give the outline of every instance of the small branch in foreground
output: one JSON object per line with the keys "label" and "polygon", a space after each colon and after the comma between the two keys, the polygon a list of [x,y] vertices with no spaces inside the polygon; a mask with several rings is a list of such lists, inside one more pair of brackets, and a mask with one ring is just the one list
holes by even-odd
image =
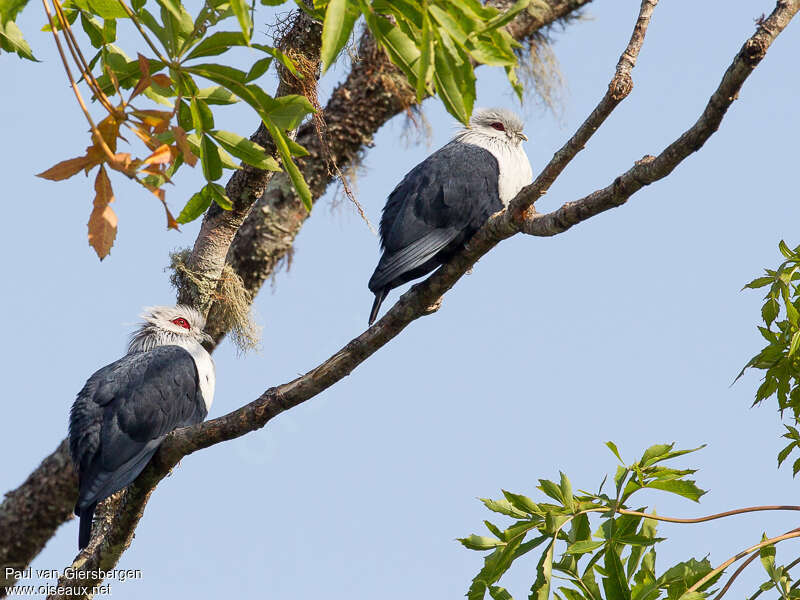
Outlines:
{"label": "small branch in foreground", "polygon": [[800,528],[798,528],[776,537],[765,540],[742,551],[735,555],[707,574],[687,590],[684,594],[689,594],[697,590],[710,580],[723,571],[729,566],[749,554],[766,546],[772,545],[785,540],[800,537]]}

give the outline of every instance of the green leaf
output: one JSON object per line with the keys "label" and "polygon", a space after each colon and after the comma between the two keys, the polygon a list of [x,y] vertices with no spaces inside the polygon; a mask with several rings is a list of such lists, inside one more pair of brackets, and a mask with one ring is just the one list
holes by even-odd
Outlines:
{"label": "green leaf", "polygon": [[707,493],[707,491],[702,490],[696,485],[694,481],[688,480],[674,480],[670,481],[654,481],[649,483],[646,487],[658,489],[676,494],[687,498],[696,502],[698,502],[701,497]]}
{"label": "green leaf", "polygon": [[265,121],[265,125],[268,131],[275,142],[280,155],[284,168],[288,173],[291,180],[299,196],[307,210],[310,212],[312,208],[312,202],[311,193],[305,180],[296,165],[292,160],[287,140],[290,139],[272,123]]}
{"label": "green leaf", "polygon": [[269,68],[273,59],[272,57],[267,57],[260,59],[253,64],[246,76],[246,82],[251,82],[261,77]]}
{"label": "green leaf", "polygon": [[203,135],[201,139],[200,156],[202,162],[203,174],[208,181],[215,181],[222,176],[222,164],[219,152],[217,146],[212,142],[210,137]]}
{"label": "green leaf", "polygon": [[[437,48],[434,55],[435,66],[434,77],[437,92],[449,113],[465,124],[468,124],[475,98],[475,77],[468,60],[462,58],[460,65],[456,63],[450,53],[445,49]],[[440,41],[443,39],[437,36]]]}
{"label": "green leaf", "polygon": [[529,514],[542,514],[542,511],[538,504],[526,496],[512,493],[502,489],[502,492],[508,502],[509,502],[517,509],[524,512],[526,517]]}
{"label": "green leaf", "polygon": [[212,195],[199,192],[193,195],[184,207],[176,220],[180,224],[186,224],[196,219],[204,213],[208,208],[213,200]]}
{"label": "green leaf", "polygon": [[434,50],[433,45],[434,39],[431,22],[428,12],[426,10],[423,14],[423,22],[420,60],[418,62],[418,69],[416,87],[416,94],[417,102],[420,102],[432,91],[430,86],[432,78],[434,64],[433,57]]}
{"label": "green leaf", "polygon": [[800,330],[798,330],[792,336],[789,348],[788,355],[786,356],[791,357],[796,353],[797,349],[800,344]]}
{"label": "green leaf", "polygon": [[181,21],[183,18],[183,14],[185,11],[182,6],[180,0],[157,0],[157,2],[171,14],[177,21]]}
{"label": "green leaf", "polygon": [[194,129],[199,133],[209,130],[214,129],[214,122],[213,113],[207,104],[203,101],[193,97],[191,100],[190,107]]}
{"label": "green leaf", "polygon": [[128,14],[121,5],[118,0],[88,0],[88,3],[93,12],[104,19],[128,18]]}
{"label": "green leaf", "polygon": [[15,52],[20,58],[24,58],[35,62],[39,62],[34,56],[29,45],[25,40],[19,27],[12,21],[8,21],[6,24],[0,23],[0,49],[9,52]]}
{"label": "green leaf", "polygon": [[276,171],[281,171],[281,167],[274,158],[266,154],[263,147],[235,133],[224,131],[208,131],[208,134],[214,138],[223,148],[246,163],[263,170]]}
{"label": "green leaf", "polygon": [[15,21],[17,16],[27,4],[29,0],[0,0],[0,25],[3,25],[11,21]]}
{"label": "green leaf", "polygon": [[742,289],[748,288],[753,289],[757,289],[773,283],[774,278],[764,276],[766,277],[761,277],[757,278],[745,285]]}
{"label": "green leaf", "polygon": [[797,445],[797,442],[791,442],[779,452],[778,457],[778,468],[783,463]]}
{"label": "green leaf", "polygon": [[493,600],[513,600],[513,599],[509,592],[505,588],[497,586],[490,586],[489,589],[490,595]]}
{"label": "green leaf", "polygon": [[238,98],[228,90],[220,86],[213,86],[201,89],[194,95],[198,100],[202,100],[211,105],[226,105],[238,102]]}
{"label": "green leaf", "polygon": [[305,117],[309,114],[316,112],[314,108],[306,97],[298,95],[287,95],[276,98],[272,98],[272,106],[266,109],[270,119],[280,128],[286,130],[296,129]]}
{"label": "green leaf", "polygon": [[152,14],[143,8],[137,11],[137,16],[141,23],[145,25],[158,39],[165,48],[169,48],[170,46],[169,40],[165,28],[161,26]]}
{"label": "green leaf", "polygon": [[603,541],[582,540],[569,545],[564,554],[582,554],[594,551],[594,550],[602,546],[607,542]]}
{"label": "green leaf", "polygon": [[465,538],[458,538],[459,543],[460,542],[466,547],[473,550],[485,550],[494,548],[505,545],[506,542],[493,538],[473,534]]}
{"label": "green leaf", "polygon": [[360,5],[369,29],[380,45],[384,47],[393,63],[399,67],[406,75],[412,85],[416,85],[416,78],[414,72],[413,65],[419,58],[421,53],[412,39],[398,27],[386,18],[376,14],[365,0],[360,0]]}
{"label": "green leaf", "polygon": [[296,157],[302,157],[309,156],[310,152],[302,146],[295,141],[287,137],[286,140],[287,145],[290,151],[290,155]]}
{"label": "green leaf", "polygon": [[335,62],[336,58],[349,39],[356,21],[360,13],[356,3],[349,0],[331,0],[328,4],[323,25],[322,42],[320,53],[323,74]]}
{"label": "green leaf", "polygon": [[518,14],[526,9],[532,0],[519,0],[505,12],[490,19],[486,24],[483,31],[500,28],[504,26],[513,20]]}
{"label": "green leaf", "polygon": [[247,39],[242,32],[225,32],[215,32],[204,39],[186,56],[186,60],[189,60],[202,57],[218,55],[223,53],[232,47],[247,45]]}
{"label": "green leaf", "polygon": [[103,46],[105,42],[103,34],[103,29],[99,21],[88,15],[87,13],[81,12],[81,26],[88,37],[92,46],[99,49]]}
{"label": "green leaf", "polygon": [[508,499],[491,500],[493,499],[480,498],[481,501],[489,510],[515,518],[519,519],[528,518],[528,514],[522,510],[515,507]]}
{"label": "green leaf", "polygon": [[541,556],[536,569],[537,574],[535,582],[532,586],[529,596],[529,600],[549,600],[549,596],[552,573],[552,567],[554,547],[555,544],[553,539],[553,543],[548,544],[548,548]]}
{"label": "green leaf", "polygon": [[229,4],[236,16],[247,44],[249,45],[251,36],[252,24],[248,2],[245,0],[228,0]]}
{"label": "green leaf", "polygon": [[224,210],[231,210],[233,206],[232,202],[226,194],[224,189],[221,185],[214,183],[208,183],[203,190],[208,190],[208,192],[212,197],[214,202]]}
{"label": "green leaf", "polygon": [[781,240],[779,243],[779,249],[783,256],[787,258],[792,258],[795,256],[794,255],[785,242],[786,241]]}
{"label": "green leaf", "polygon": [[565,501],[562,494],[560,487],[553,482],[548,480],[543,479],[539,479],[539,484],[538,488],[542,491],[548,496],[563,505]]}
{"label": "green leaf", "polygon": [[630,600],[631,594],[620,556],[611,548],[606,550],[604,558],[604,567],[606,574],[602,581],[607,600]]}
{"label": "green leaf", "polygon": [[[774,544],[762,547],[760,550],[760,561],[771,578],[775,570],[775,563],[776,549]],[[766,534],[762,534],[762,542],[767,539]]]}
{"label": "green leaf", "polygon": [[618,448],[614,442],[613,441],[609,441],[604,445],[606,445],[624,466],[624,462],[621,458]]}
{"label": "green leaf", "polygon": [[574,503],[571,485],[566,475],[562,472],[560,472],[560,483],[559,487],[563,500],[565,508],[570,512],[574,512]]}

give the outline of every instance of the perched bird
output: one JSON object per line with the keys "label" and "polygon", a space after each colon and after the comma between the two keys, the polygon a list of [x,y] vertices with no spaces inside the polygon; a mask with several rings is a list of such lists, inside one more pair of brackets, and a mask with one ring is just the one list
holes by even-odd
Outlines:
{"label": "perched bird", "polygon": [[450,142],[412,169],[389,196],[381,218],[380,231],[383,253],[367,287],[376,295],[368,322],[372,325],[383,301],[390,290],[430,272],[451,258],[487,220],[489,216],[503,208],[532,178],[531,166],[521,143],[528,138],[523,133],[523,123],[517,115],[506,109],[476,109],[467,127],[461,129]]}
{"label": "perched bird", "polygon": [[74,514],[80,517],[79,548],[84,548],[90,540],[92,520],[97,503],[131,483],[139,475],[168,433],[176,428],[199,423],[205,418],[213,399],[215,384],[215,365],[201,342],[211,338],[202,331],[206,320],[199,312],[186,305],[146,307],[141,326],[132,336],[127,353],[124,357],[100,369],[89,378],[72,406],[69,427],[70,451],[79,478],[79,495]]}

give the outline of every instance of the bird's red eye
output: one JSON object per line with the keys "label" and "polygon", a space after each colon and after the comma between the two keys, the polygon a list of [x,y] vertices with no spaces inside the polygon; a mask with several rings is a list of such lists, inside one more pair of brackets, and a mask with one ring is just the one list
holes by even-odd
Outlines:
{"label": "bird's red eye", "polygon": [[186,329],[190,329],[190,325],[186,319],[181,317],[180,317],[173,319],[171,322],[181,327]]}
{"label": "bird's red eye", "polygon": [[491,127],[499,131],[505,131],[505,129],[504,125],[500,122],[493,122],[492,124],[491,122]]}

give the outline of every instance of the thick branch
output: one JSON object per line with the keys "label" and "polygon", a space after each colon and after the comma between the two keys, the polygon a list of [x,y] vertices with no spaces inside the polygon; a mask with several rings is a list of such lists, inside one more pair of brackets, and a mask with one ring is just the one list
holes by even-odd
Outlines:
{"label": "thick branch", "polygon": [[[233,210],[223,210],[214,203],[206,213],[200,231],[185,266],[192,274],[192,278],[184,277],[178,291],[178,302],[195,306],[206,315],[214,300],[214,293],[222,273],[230,246],[235,236],[257,199],[261,197],[274,174],[248,165],[243,165],[241,170],[234,172],[226,186],[226,192],[233,204]],[[319,53],[321,42],[321,25],[303,12],[297,11],[292,26],[278,45],[285,52],[301,65],[301,72],[305,77],[315,80],[319,77]],[[279,84],[275,97],[304,93],[304,82],[298,79],[278,62]],[[269,155],[277,156],[277,150],[264,125],[260,124],[258,130],[251,136],[251,140],[263,146]],[[297,133],[293,131],[288,133],[293,139]]]}
{"label": "thick branch", "polygon": [[72,510],[77,499],[77,482],[69,452],[67,440],[63,440],[52,454],[45,458],[39,467],[33,471],[20,487],[7,493],[0,507],[0,589],[0,596],[4,595],[5,586],[14,584],[14,580],[5,579],[5,567],[13,567],[17,570],[24,569],[30,561],[44,546],[53,534],[56,527],[72,517]]}

